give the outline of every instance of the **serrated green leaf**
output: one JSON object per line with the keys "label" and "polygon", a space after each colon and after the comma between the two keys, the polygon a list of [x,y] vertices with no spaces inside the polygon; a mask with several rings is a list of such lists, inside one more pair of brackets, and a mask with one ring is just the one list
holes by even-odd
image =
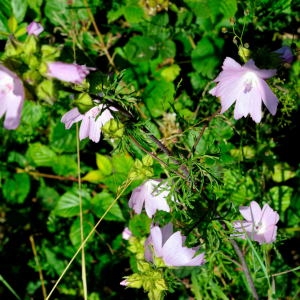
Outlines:
{"label": "serrated green leaf", "polygon": [[105,177],[101,171],[99,170],[91,170],[93,171],[89,171],[83,178],[82,176],[82,181],[85,181],[93,183],[101,183]]}
{"label": "serrated green leaf", "polygon": [[201,75],[212,79],[215,75],[216,70],[219,64],[219,57],[217,54],[218,50],[223,46],[224,41],[220,38],[216,38],[212,39],[207,37],[203,37],[197,44],[191,55],[192,59],[192,64],[196,71],[200,73]]}
{"label": "serrated green leaf", "polygon": [[[53,211],[54,215],[60,216],[63,217],[71,217],[79,215],[80,211],[80,203],[79,190],[76,194],[76,191],[70,191],[72,192],[67,192],[64,194],[59,198],[54,210]],[[88,206],[90,198],[89,194],[86,191],[82,190],[81,192],[82,206],[85,210]]]}
{"label": "serrated green leaf", "polygon": [[170,81],[170,82],[174,81],[179,74],[180,74],[180,70],[181,70],[179,66],[175,64],[172,65],[165,68],[161,71],[161,75],[166,81]]}
{"label": "serrated green leaf", "polygon": [[123,7],[123,13],[126,19],[129,23],[137,23],[143,21],[144,17],[144,11],[142,7],[135,5],[128,5],[125,7]]}
{"label": "serrated green leaf", "polygon": [[137,64],[143,62],[148,62],[153,56],[157,50],[156,48],[155,41],[152,39],[148,37],[140,36],[133,36],[128,42],[125,46],[124,49],[125,55],[129,62],[133,64]]}
{"label": "serrated green leaf", "polygon": [[154,80],[149,83],[144,92],[144,100],[147,107],[152,116],[156,118],[157,117],[161,116],[170,108],[170,104],[174,102],[175,87],[173,83],[162,80]]}
{"label": "serrated green leaf", "polygon": [[56,162],[57,158],[57,157],[54,151],[52,150],[47,146],[40,143],[35,143],[30,145],[26,153],[26,157],[36,166],[52,167],[55,162]]}
{"label": "serrated green leaf", "polygon": [[286,209],[290,206],[291,199],[293,192],[293,188],[292,188],[288,186],[274,186],[276,187],[272,187],[269,191],[269,193],[273,201],[275,209],[281,212],[282,218],[284,215],[284,213]]}
{"label": "serrated green leaf", "polygon": [[272,175],[272,179],[276,182],[283,182],[295,177],[296,173],[291,170],[290,166],[286,163],[279,163],[274,166],[274,171]]}
{"label": "serrated green leaf", "polygon": [[24,18],[27,10],[27,1],[21,0],[11,0],[11,4],[12,10],[13,15],[19,23],[23,21]]}
{"label": "serrated green leaf", "polygon": [[[103,191],[92,198],[91,202],[92,206],[92,210],[96,215],[97,217],[101,218],[113,202],[114,201],[114,197],[110,194],[107,192]],[[125,220],[118,204],[116,202],[109,210],[107,214],[104,217],[105,220],[114,221],[123,221]]]}
{"label": "serrated green leaf", "polygon": [[109,158],[106,156],[96,153],[96,163],[98,168],[103,175],[106,176],[112,173],[112,164]]}
{"label": "serrated green leaf", "polygon": [[67,131],[65,128],[65,126],[62,122],[58,122],[55,124],[51,124],[55,127],[51,127],[50,140],[50,144],[52,149],[54,149],[57,153],[61,153],[65,152],[70,153],[75,153],[76,151],[76,130],[75,126],[74,126]]}
{"label": "serrated green leaf", "polygon": [[13,178],[7,178],[2,188],[4,199],[12,203],[21,204],[25,201],[28,194],[29,193],[31,184],[30,183],[30,178],[28,174],[24,173],[16,173],[18,174],[14,174]]}
{"label": "serrated green leaf", "polygon": [[61,176],[76,176],[78,172],[78,168],[76,160],[73,156],[67,155],[62,155],[57,157],[56,162],[52,167],[53,171],[57,174]]}

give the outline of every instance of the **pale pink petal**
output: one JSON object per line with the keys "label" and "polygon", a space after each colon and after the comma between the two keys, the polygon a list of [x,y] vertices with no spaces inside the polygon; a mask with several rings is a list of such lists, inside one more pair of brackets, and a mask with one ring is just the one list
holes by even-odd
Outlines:
{"label": "pale pink petal", "polygon": [[249,207],[243,206],[239,208],[240,212],[245,219],[250,222],[253,222],[260,221],[261,216],[262,212],[260,207],[258,203],[255,201],[251,201],[251,202]]}
{"label": "pale pink petal", "polygon": [[222,65],[223,70],[229,71],[227,70],[236,71],[240,71],[242,68],[242,66],[233,59],[229,57],[226,57],[223,63],[223,67]]}
{"label": "pale pink petal", "polygon": [[16,96],[15,94],[11,93],[5,97],[8,104],[6,108],[6,113],[5,117],[4,126],[5,128],[10,130],[15,129],[19,126],[20,120],[21,111],[23,106],[23,100],[21,96]]}
{"label": "pale pink petal", "polygon": [[23,84],[16,74],[0,64],[0,118],[5,115],[4,123],[4,127],[9,130],[16,129],[19,125],[21,117],[21,114],[25,98],[25,92]]}
{"label": "pale pink petal", "polygon": [[72,109],[71,110],[64,114],[61,120],[61,122],[65,124],[65,128],[68,129],[75,123],[80,121],[82,120],[84,116],[80,113],[77,107]]}
{"label": "pale pink petal", "polygon": [[47,75],[63,81],[68,82],[79,84],[83,82],[83,81],[90,72],[90,70],[95,70],[95,68],[86,67],[85,65],[78,65],[74,63],[73,64],[61,62],[49,62],[48,64],[47,62],[48,71]]}
{"label": "pale pink petal", "polygon": [[41,24],[34,21],[32,22],[28,25],[26,29],[28,34],[30,35],[34,35],[37,36],[42,32],[43,32],[44,29],[42,25]]}
{"label": "pale pink petal", "polygon": [[79,139],[82,140],[88,137],[89,137],[90,127],[90,118],[88,116],[84,116],[81,123],[79,133]]}
{"label": "pale pink petal", "polygon": [[161,257],[163,256],[162,241],[162,234],[161,229],[157,226],[153,226],[150,231],[151,231],[151,237],[152,243],[155,253],[157,257]]}
{"label": "pale pink petal", "polygon": [[272,91],[265,81],[261,80],[263,81],[260,81],[260,85],[258,86],[263,102],[271,114],[274,115],[276,114],[278,103],[279,102],[278,99]]}
{"label": "pale pink petal", "polygon": [[144,204],[145,198],[143,186],[138,186],[140,187],[135,188],[132,193],[128,203],[129,207],[133,209],[137,214],[140,214],[142,210]]}
{"label": "pale pink petal", "polygon": [[268,204],[266,204],[263,206],[262,213],[261,222],[267,227],[270,225],[274,225],[279,221],[279,217],[278,213],[273,210]]}

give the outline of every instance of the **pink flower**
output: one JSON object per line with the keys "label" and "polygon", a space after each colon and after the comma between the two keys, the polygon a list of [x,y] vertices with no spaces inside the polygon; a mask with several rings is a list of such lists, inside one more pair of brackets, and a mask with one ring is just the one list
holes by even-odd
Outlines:
{"label": "pink flower", "polygon": [[181,235],[180,231],[173,233],[173,225],[170,223],[161,228],[157,226],[152,226],[149,236],[145,243],[145,260],[153,262],[155,257],[161,258],[167,266],[179,267],[182,266],[199,266],[205,263],[204,257],[204,253],[195,255],[199,247],[194,248],[190,248],[183,246],[186,239],[186,237]]}
{"label": "pink flower", "polygon": [[128,284],[129,284],[127,280],[126,279],[122,281],[121,280],[120,285],[124,286],[128,286]]}
{"label": "pink flower", "polygon": [[240,212],[246,221],[236,221],[232,224],[236,230],[242,233],[235,235],[245,239],[246,235],[251,239],[258,242],[261,244],[267,243],[271,243],[276,240],[277,228],[276,224],[279,219],[278,213],[273,210],[268,204],[265,204],[262,209],[260,207],[258,203],[252,200],[249,207],[245,206],[240,207]]}
{"label": "pink flower", "polygon": [[[103,104],[99,104],[88,111],[84,114],[80,113],[77,107],[72,109],[65,114],[63,116],[61,120],[65,125],[65,128],[68,129],[76,122],[82,121],[80,126],[79,135],[80,140],[88,137],[94,142],[99,142],[101,135],[101,129],[104,124],[113,118],[113,117],[109,109],[107,109]],[[112,110],[117,110],[114,108],[109,108]]]}
{"label": "pink flower", "polygon": [[95,70],[95,68],[87,67],[84,65],[80,65],[73,63],[73,64],[61,62],[51,62],[47,63],[48,68],[48,72],[47,75],[63,81],[79,84],[83,82],[83,81],[90,72],[90,70]]}
{"label": "pink flower", "polygon": [[27,33],[30,35],[33,35],[38,36],[42,31],[43,33],[44,29],[42,25],[41,24],[34,21],[32,22],[28,25],[26,29],[27,29]]}
{"label": "pink flower", "polygon": [[231,105],[236,102],[234,113],[234,118],[239,119],[245,117],[249,114],[256,123],[260,123],[262,116],[262,101],[273,116],[275,115],[277,108],[278,100],[267,84],[264,79],[270,78],[275,75],[276,70],[258,69],[252,59],[242,66],[231,58],[227,57],[224,61],[222,68],[223,70],[214,81],[219,83],[214,88],[209,91],[209,93],[215,96],[220,97],[222,109],[221,110],[221,114],[228,110]]}
{"label": "pink flower", "polygon": [[141,213],[144,203],[145,205],[145,210],[147,214],[150,218],[154,215],[157,210],[162,210],[167,212],[171,211],[166,199],[167,198],[171,189],[164,184],[160,184],[160,181],[156,180],[148,180],[138,187],[134,189],[129,200],[129,207],[133,209],[137,214]]}
{"label": "pink flower", "polygon": [[21,115],[22,110],[25,97],[25,93],[22,81],[18,77],[17,75],[5,67],[0,64],[0,119],[5,113],[4,126],[7,129],[15,129],[19,126]]}
{"label": "pink flower", "polygon": [[122,238],[126,240],[130,240],[129,239],[132,235],[132,233],[128,227],[125,227],[122,233]]}
{"label": "pink flower", "polygon": [[293,53],[290,47],[288,46],[284,46],[278,49],[279,50],[273,51],[278,54],[279,54],[279,55],[282,59],[285,62],[291,64],[294,58],[294,57]]}

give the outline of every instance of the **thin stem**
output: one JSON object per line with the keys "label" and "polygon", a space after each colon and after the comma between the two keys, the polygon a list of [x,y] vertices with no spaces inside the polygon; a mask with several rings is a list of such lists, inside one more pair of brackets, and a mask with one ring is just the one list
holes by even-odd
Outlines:
{"label": "thin stem", "polygon": [[43,296],[43,299],[46,299],[47,295],[44,279],[42,271],[39,260],[37,253],[34,239],[33,235],[30,235],[29,238],[31,245],[32,250],[34,257],[35,262],[38,269],[39,278],[41,283],[42,292]]}
{"label": "thin stem", "polygon": [[[79,194],[80,214],[80,230],[81,242],[82,244],[84,240],[83,219],[82,196],[81,189],[82,187],[81,182],[81,178],[80,157],[80,147],[79,132],[79,128],[78,123],[76,123],[76,127],[77,137],[76,141],[77,149],[77,163],[78,183]],[[81,263],[82,271],[82,280],[83,288],[84,300],[87,300],[88,296],[87,289],[87,277],[86,270],[85,251],[83,246],[82,248],[81,255],[82,265]]]}
{"label": "thin stem", "polygon": [[72,181],[77,182],[78,180],[77,178],[71,177],[67,177],[61,176],[50,174],[42,173],[34,171],[29,171],[18,168],[16,170],[17,173],[26,173],[34,177],[42,177],[52,179],[61,180]]}
{"label": "thin stem", "polygon": [[242,253],[238,245],[234,240],[230,240],[230,242],[232,245],[234,249],[240,260],[242,267],[244,273],[247,281],[249,285],[252,295],[255,300],[259,300],[259,298],[257,292],[255,288],[254,283],[249,270],[243,254]]}
{"label": "thin stem", "polygon": [[0,282],[2,282],[13,295],[19,300],[21,300],[21,299],[14,290],[9,284],[3,277],[4,276],[0,275]]}
{"label": "thin stem", "polygon": [[45,300],[49,300],[51,296],[69,268],[79,253],[85,245],[89,239],[95,231],[104,218],[110,210],[115,204],[121,196],[123,193],[131,183],[132,182],[131,180],[127,180],[123,186],[123,189],[119,192],[114,200],[103,214],[96,224],[89,233],[75,253],[60,276],[56,282]]}
{"label": "thin stem", "polygon": [[95,21],[95,19],[91,11],[91,10],[88,5],[87,0],[84,0],[84,3],[86,7],[87,11],[92,23],[96,33],[100,41],[100,45],[108,60],[111,66],[116,70],[116,67],[110,54],[104,42],[103,37]]}

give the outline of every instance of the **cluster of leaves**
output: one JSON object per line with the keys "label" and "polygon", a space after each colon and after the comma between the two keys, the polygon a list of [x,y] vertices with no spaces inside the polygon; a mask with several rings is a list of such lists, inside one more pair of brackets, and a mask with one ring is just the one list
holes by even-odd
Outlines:
{"label": "cluster of leaves", "polygon": [[[7,298],[35,299],[47,294],[60,275],[65,274],[52,295],[54,299],[78,299],[83,293],[79,255],[72,260],[82,244],[81,230],[88,239],[84,246],[89,299],[142,299],[146,297],[143,290],[126,289],[119,284],[123,276],[143,270],[137,263],[143,250],[142,242],[149,232],[150,220],[144,215],[134,215],[127,205],[131,191],[148,178],[162,178],[170,182],[177,201],[172,202],[172,215],[157,214],[155,221],[165,223],[170,219],[187,237],[187,243],[192,246],[203,244],[207,263],[203,267],[167,270],[162,274],[167,283],[166,298],[229,299],[251,297],[252,292],[241,261],[230,239],[230,222],[239,218],[238,207],[254,200],[260,203],[269,203],[280,215],[279,233],[275,247],[260,247],[247,241],[238,242],[260,298],[281,299],[299,296],[299,275],[294,270],[299,264],[296,245],[299,240],[299,147],[295,138],[299,125],[299,62],[278,68],[278,76],[270,85],[280,100],[277,116],[265,115],[261,124],[256,125],[250,119],[234,120],[231,112],[219,115],[219,100],[207,93],[226,55],[239,60],[239,49],[248,49],[262,64],[269,60],[270,53],[285,44],[295,49],[299,44],[293,24],[297,22],[296,1],[185,0],[181,1],[155,0],[72,1],[50,0],[3,0],[0,9],[1,62],[11,67],[25,83],[27,93],[20,126],[13,132],[0,127],[2,146],[0,150],[0,233],[0,297]],[[63,114],[76,104],[78,94],[83,92],[117,108],[114,119],[103,126],[103,137],[98,145],[87,140],[78,143],[76,126],[66,131],[60,120]],[[45,62],[53,60],[78,63],[97,68],[81,86],[66,84],[46,77]],[[27,36],[26,27],[33,19],[43,24],[45,31],[37,38]],[[139,242],[132,246],[122,239],[121,233],[128,225]]]}

